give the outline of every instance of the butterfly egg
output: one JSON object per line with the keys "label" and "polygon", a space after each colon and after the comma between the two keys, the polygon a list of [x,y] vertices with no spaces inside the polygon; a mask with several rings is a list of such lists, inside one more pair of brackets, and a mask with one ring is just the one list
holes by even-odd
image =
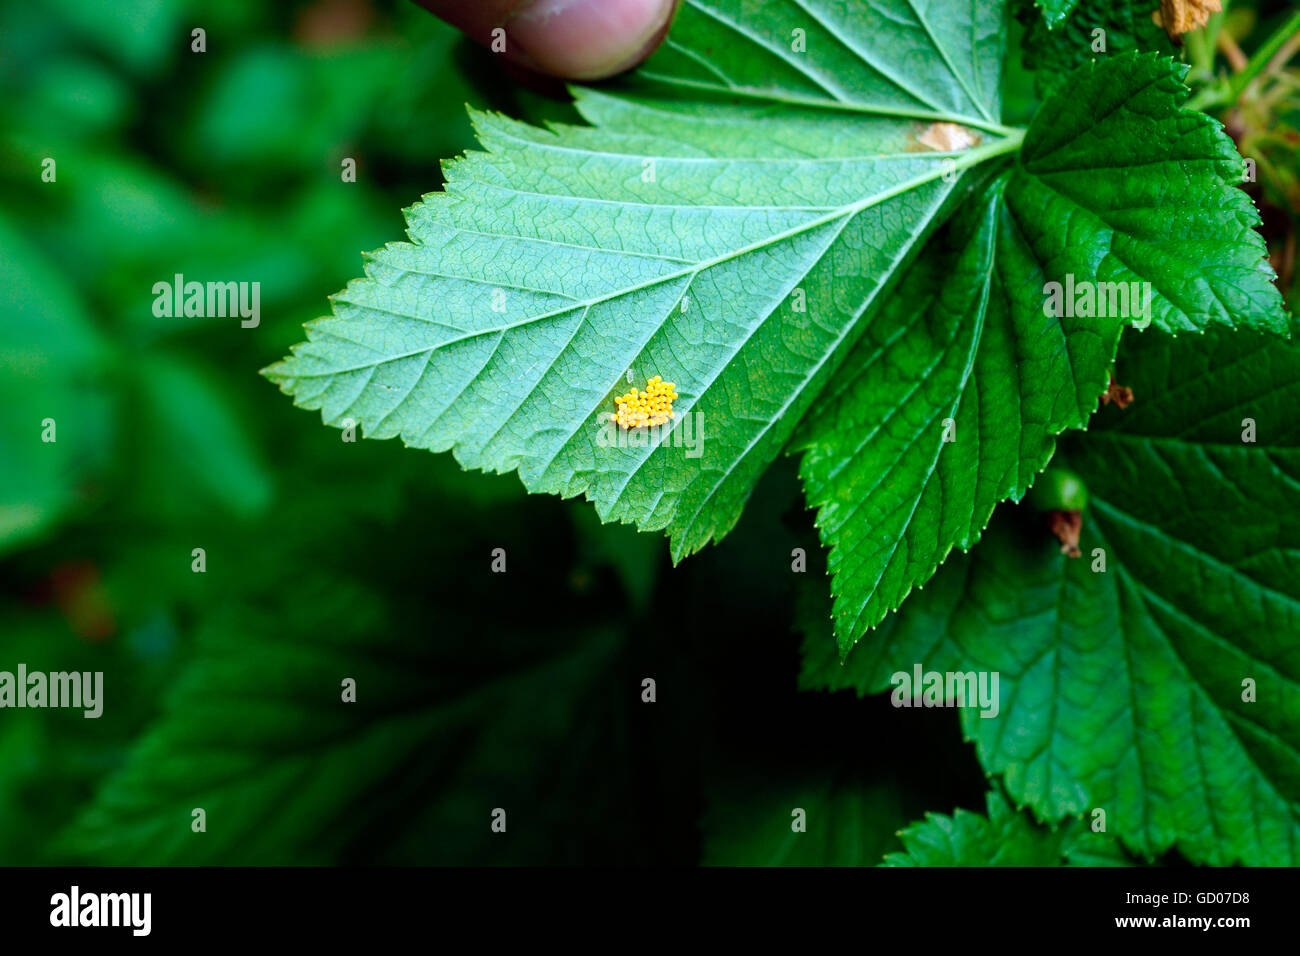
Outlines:
{"label": "butterfly egg", "polygon": [[649,379],[644,390],[634,388],[614,400],[619,412],[612,418],[625,428],[653,427],[664,424],[673,416],[672,401],[678,397],[673,383],[666,383],[657,375]]}

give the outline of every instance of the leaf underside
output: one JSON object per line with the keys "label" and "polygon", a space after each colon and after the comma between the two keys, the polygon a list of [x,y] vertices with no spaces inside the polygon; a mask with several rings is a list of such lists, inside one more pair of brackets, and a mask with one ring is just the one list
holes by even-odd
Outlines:
{"label": "leaf underside", "polygon": [[[590,498],[602,519],[668,532],[675,561],[727,533],[759,478],[868,328],[867,352],[848,364],[850,377],[895,343],[915,358],[884,359],[839,403],[824,400],[801,446],[851,484],[891,449],[824,437],[846,421],[861,429],[921,429],[895,436],[932,464],[891,475],[918,488],[869,494],[841,520],[830,506],[844,488],[827,488],[811,464],[805,476],[828,543],[866,535],[877,556],[857,555],[842,640],[850,642],[925,579],[953,545],[970,546],[996,500],[1019,494],[1051,453],[1051,435],[1087,420],[1114,350],[1119,320],[1047,324],[1035,312],[1045,276],[1156,283],[1155,322],[1164,329],[1194,329],[1249,313],[1278,314],[1247,197],[1225,185],[1240,178],[1240,160],[1212,120],[1180,111],[1180,69],[1166,60],[1127,57],[1080,73],[1073,96],[1050,101],[1026,136],[1020,163],[997,174],[1021,135],[998,126],[1004,7],[952,0],[922,8],[910,2],[746,4],[688,0],[663,48],[631,81],[609,92],[576,90],[577,108],[592,126],[539,129],[486,113],[474,116],[484,151],[447,164],[447,189],[407,211],[410,242],[392,244],[367,259],[366,275],[334,298],[334,316],[309,325],[308,340],[266,374],[326,422],[455,456],[466,468],[518,472],[528,490]],[[946,315],[921,343],[908,326],[930,297],[918,278],[894,292],[931,233],[976,189],[985,205],[983,250],[943,299],[976,320],[976,335]],[[945,405],[963,423],[978,413],[978,388],[1006,418],[973,500],[951,518],[905,500],[929,497],[945,479],[929,439]],[[676,384],[675,429],[629,435],[609,426],[614,395],[655,375]],[[938,122],[967,129],[956,150],[939,153],[923,144]],[[861,395],[889,368],[904,381],[893,406]],[[900,541],[929,536],[936,523],[942,529],[928,549]],[[1171,238],[1166,219],[1184,205],[1181,229]],[[1010,390],[990,379],[1010,374],[1022,380]],[[792,23],[803,33],[803,50],[791,43]]]}
{"label": "leaf underside", "polygon": [[[997,126],[1001,9],[957,3],[931,23],[905,2],[863,10],[847,4],[714,5],[687,3],[662,53],[619,96],[578,89],[577,106],[593,128],[538,129],[492,115],[475,114],[483,151],[447,165],[447,189],[407,211],[410,242],[392,244],[367,260],[366,274],[334,299],[334,316],[308,326],[309,341],[267,373],[302,406],[319,410],[328,424],[359,423],[364,434],[454,454],[465,467],[518,472],[529,490],[588,496],[603,518],[669,532],[677,559],[729,530],[756,481],[853,342],[865,314],[965,187],[965,170],[1003,149],[997,136],[957,156],[926,150],[917,140],[932,118]],[[654,374],[677,385],[676,415],[703,430],[702,455],[689,457],[685,442],[660,436],[637,447],[610,446],[600,432],[629,376],[638,386]],[[785,20],[795,11],[816,55],[791,54]]]}

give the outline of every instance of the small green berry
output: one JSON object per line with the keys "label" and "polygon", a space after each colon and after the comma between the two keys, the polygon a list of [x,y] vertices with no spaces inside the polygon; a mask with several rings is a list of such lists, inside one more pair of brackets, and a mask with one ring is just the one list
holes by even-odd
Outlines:
{"label": "small green berry", "polygon": [[1052,467],[1040,474],[1030,490],[1027,500],[1032,507],[1040,512],[1059,511],[1082,511],[1087,505],[1087,491],[1081,479],[1068,469]]}

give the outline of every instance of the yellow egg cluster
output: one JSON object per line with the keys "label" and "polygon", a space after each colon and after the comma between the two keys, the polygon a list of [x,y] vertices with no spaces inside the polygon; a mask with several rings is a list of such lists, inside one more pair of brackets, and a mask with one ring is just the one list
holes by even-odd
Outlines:
{"label": "yellow egg cluster", "polygon": [[674,383],[664,383],[659,375],[649,379],[645,390],[632,389],[624,395],[615,398],[618,413],[611,415],[611,421],[626,429],[657,426],[667,423],[674,415],[671,402],[678,398]]}

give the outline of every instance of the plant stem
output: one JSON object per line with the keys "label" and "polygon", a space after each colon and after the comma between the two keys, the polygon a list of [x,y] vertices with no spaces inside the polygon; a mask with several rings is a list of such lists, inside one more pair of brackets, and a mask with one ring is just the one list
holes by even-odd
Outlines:
{"label": "plant stem", "polygon": [[1268,65],[1267,69],[1270,74],[1275,74],[1281,72],[1285,66],[1296,53],[1300,51],[1300,32],[1296,32],[1286,41],[1278,51]]}
{"label": "plant stem", "polygon": [[1211,25],[1207,24],[1205,28],[1193,32],[1187,35],[1185,42],[1189,57],[1197,74],[1208,79],[1213,77],[1213,64],[1214,50],[1217,43],[1217,31],[1211,30]]}
{"label": "plant stem", "polygon": [[1242,70],[1234,74],[1228,81],[1226,87],[1206,87],[1188,102],[1188,108],[1203,110],[1217,106],[1235,103],[1244,90],[1269,64],[1272,59],[1300,29],[1300,10],[1297,10],[1258,48]]}
{"label": "plant stem", "polygon": [[1242,91],[1265,67],[1280,48],[1295,34],[1300,31],[1300,10],[1296,10],[1288,19],[1252,56],[1245,69],[1232,77],[1229,88],[1230,100],[1235,101]]}
{"label": "plant stem", "polygon": [[1247,58],[1230,34],[1221,31],[1215,44],[1218,50],[1224,56],[1235,73],[1244,70],[1248,64]]}

